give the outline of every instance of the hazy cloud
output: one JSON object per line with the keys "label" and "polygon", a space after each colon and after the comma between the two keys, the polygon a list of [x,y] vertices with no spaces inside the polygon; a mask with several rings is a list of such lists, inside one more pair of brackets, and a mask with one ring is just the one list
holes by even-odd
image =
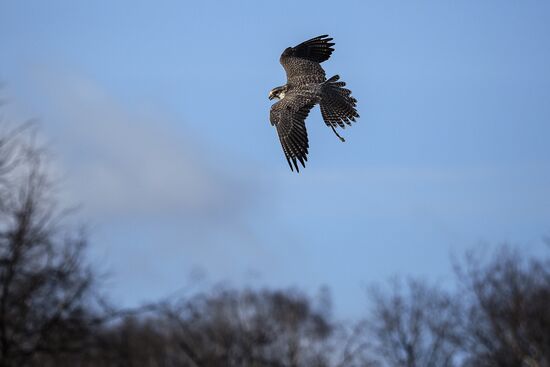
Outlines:
{"label": "hazy cloud", "polygon": [[117,101],[88,78],[53,74],[49,72],[41,77],[44,94],[49,96],[54,120],[54,150],[61,151],[67,170],[67,188],[74,201],[81,202],[88,212],[96,216],[121,216],[178,215],[187,219],[201,217],[216,218],[226,214],[238,215],[249,200],[243,200],[243,196],[253,194],[256,183],[251,184],[214,164],[206,148],[196,137],[186,136],[180,130],[176,132],[165,116],[150,109],[132,110]]}

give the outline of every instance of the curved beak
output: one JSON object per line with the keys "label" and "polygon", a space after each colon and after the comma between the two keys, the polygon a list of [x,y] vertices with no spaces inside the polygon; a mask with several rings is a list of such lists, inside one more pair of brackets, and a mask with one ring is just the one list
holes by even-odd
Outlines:
{"label": "curved beak", "polygon": [[270,101],[271,100],[274,99],[274,94],[270,92],[268,97]]}

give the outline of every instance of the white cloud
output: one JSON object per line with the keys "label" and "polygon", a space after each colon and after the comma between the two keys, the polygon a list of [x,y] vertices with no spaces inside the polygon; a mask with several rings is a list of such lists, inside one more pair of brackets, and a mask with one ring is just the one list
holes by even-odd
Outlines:
{"label": "white cloud", "polygon": [[194,137],[185,137],[176,132],[165,116],[158,117],[149,112],[136,112],[126,108],[93,82],[81,77],[53,76],[51,72],[42,77],[44,92],[49,98],[51,116],[47,119],[54,122],[54,151],[60,151],[67,170],[66,188],[72,200],[83,204],[86,212],[98,217],[123,216],[178,215],[187,219],[209,217],[213,218],[229,213],[238,214],[247,200],[242,200],[243,192],[254,187],[236,176],[232,176],[214,164],[205,147]]}

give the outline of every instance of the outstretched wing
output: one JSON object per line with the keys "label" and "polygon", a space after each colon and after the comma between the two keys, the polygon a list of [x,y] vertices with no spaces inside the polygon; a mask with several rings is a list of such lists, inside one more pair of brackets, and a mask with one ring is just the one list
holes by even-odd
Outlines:
{"label": "outstretched wing", "polygon": [[304,168],[309,146],[305,120],[315,103],[311,98],[296,93],[291,92],[278,102],[271,106],[270,117],[271,124],[276,126],[280,141],[285,155],[291,170],[299,171],[298,160]]}
{"label": "outstretched wing", "polygon": [[300,44],[294,47],[289,47],[285,49],[280,58],[280,62],[285,70],[287,77],[288,84],[296,84],[319,83],[325,81],[325,73],[320,63],[328,59],[334,50],[332,47],[335,44],[329,41],[334,40],[327,35],[323,35],[311,39]]}

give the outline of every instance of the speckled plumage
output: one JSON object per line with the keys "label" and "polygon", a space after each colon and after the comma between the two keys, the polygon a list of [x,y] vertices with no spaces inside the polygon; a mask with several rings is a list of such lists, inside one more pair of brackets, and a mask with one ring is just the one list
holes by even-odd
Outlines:
{"label": "speckled plumage", "polygon": [[316,104],[320,104],[322,115],[326,124],[331,127],[338,137],[343,141],[336,131],[334,127],[343,127],[359,117],[355,108],[357,102],[351,95],[351,91],[344,88],[345,82],[337,82],[340,78],[336,75],[327,80],[323,69],[320,64],[328,59],[334,50],[332,40],[328,35],[323,35],[304,42],[296,46],[285,49],[280,58],[280,62],[285,70],[287,77],[287,82],[284,86],[275,88],[270,93],[270,99],[274,97],[281,98],[278,102],[272,105],[270,112],[270,123],[275,126],[285,155],[291,169],[299,172],[298,161],[304,167],[307,160],[309,145],[305,121],[310,111]]}

